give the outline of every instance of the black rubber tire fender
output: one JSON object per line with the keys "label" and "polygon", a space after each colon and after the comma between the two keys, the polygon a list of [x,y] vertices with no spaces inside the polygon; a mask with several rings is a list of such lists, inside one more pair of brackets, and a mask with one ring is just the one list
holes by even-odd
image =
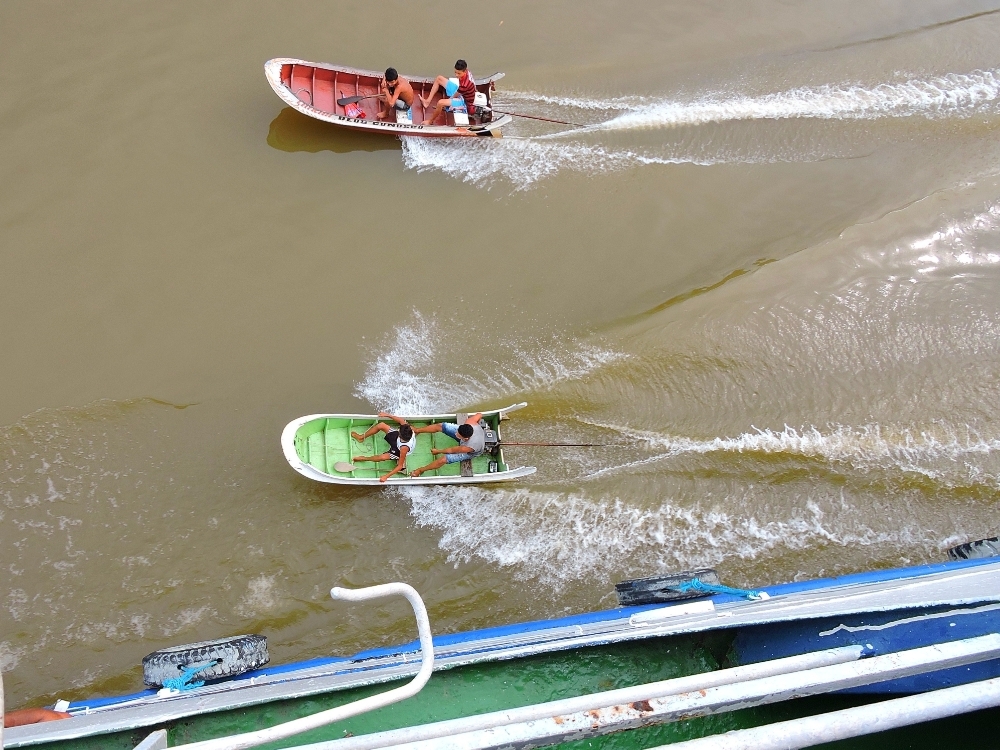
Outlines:
{"label": "black rubber tire fender", "polygon": [[953,560],[980,559],[1000,556],[1000,537],[994,537],[973,541],[958,545],[949,549],[948,554],[949,558]]}
{"label": "black rubber tire fender", "polygon": [[707,593],[694,591],[682,593],[672,588],[696,578],[705,584],[720,585],[720,579],[715,569],[706,568],[672,574],[623,581],[615,585],[619,606],[631,606],[658,603],[702,597],[712,595]]}
{"label": "black rubber tire fender", "polygon": [[142,661],[144,683],[151,687],[161,687],[165,680],[179,678],[187,667],[214,662],[214,664],[198,672],[194,679],[201,680],[216,680],[235,676],[260,667],[270,662],[265,635],[248,634],[161,649],[145,656]]}

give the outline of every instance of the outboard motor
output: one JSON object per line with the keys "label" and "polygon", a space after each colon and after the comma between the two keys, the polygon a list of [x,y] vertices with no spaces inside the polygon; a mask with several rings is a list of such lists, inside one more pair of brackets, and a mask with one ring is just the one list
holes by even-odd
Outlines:
{"label": "outboard motor", "polygon": [[485,419],[481,419],[479,423],[484,432],[485,440],[485,451],[495,456],[498,454],[500,439],[498,431],[491,428]]}
{"label": "outboard motor", "polygon": [[493,112],[490,106],[488,97],[485,93],[477,91],[475,95],[474,105],[475,107],[475,114],[480,124],[485,124],[491,122],[493,118]]}

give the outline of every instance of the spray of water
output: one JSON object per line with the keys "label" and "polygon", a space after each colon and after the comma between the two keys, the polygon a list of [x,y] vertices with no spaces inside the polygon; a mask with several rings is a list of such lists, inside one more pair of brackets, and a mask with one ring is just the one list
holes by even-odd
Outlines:
{"label": "spray of water", "polygon": [[1000,453],[1000,439],[984,437],[967,426],[958,429],[941,423],[922,430],[906,429],[892,430],[876,424],[857,427],[837,426],[825,432],[813,427],[797,429],[787,426],[781,431],[767,429],[744,433],[733,438],[723,437],[701,440],[633,429],[611,424],[590,422],[595,426],[610,430],[655,450],[655,455],[625,464],[603,467],[586,475],[584,479],[592,479],[646,464],[686,455],[709,455],[714,454],[780,456],[823,460],[854,472],[886,471],[917,474],[933,480],[944,486],[966,486],[971,483],[985,483],[1000,488],[1000,477],[986,471],[977,461]]}
{"label": "spray of water", "polygon": [[[379,408],[405,414],[421,414],[445,412],[491,399],[511,397],[530,391],[540,392],[560,382],[578,378],[606,364],[622,360],[625,355],[593,345],[554,338],[531,346],[502,340],[497,341],[488,357],[450,356],[446,348],[451,340],[436,318],[427,318],[415,310],[411,321],[397,327],[389,337],[385,350],[374,358],[364,378],[356,387],[354,394]],[[459,360],[464,364],[461,369],[451,366]]]}
{"label": "spray of water", "polygon": [[455,564],[477,558],[507,569],[518,579],[529,579],[554,588],[571,581],[589,580],[600,584],[620,570],[669,571],[717,565],[728,557],[751,560],[777,552],[806,549],[821,545],[851,546],[937,544],[936,533],[921,528],[918,523],[901,522],[889,530],[876,530],[861,515],[843,507],[834,515],[811,502],[780,519],[762,519],[751,513],[735,516],[716,508],[690,507],[668,500],[652,508],[642,508],[616,497],[592,499],[580,493],[540,492],[524,488],[491,490],[467,487],[442,489],[408,488],[404,491],[418,524],[441,530],[440,544]]}
{"label": "spray of water", "polygon": [[[918,117],[933,120],[996,114],[1000,105],[1000,73],[995,70],[916,78],[897,83],[839,84],[799,88],[756,96],[718,92],[687,100],[658,97],[625,96],[606,99],[504,91],[497,104],[501,110],[509,100],[529,113],[560,118],[586,114],[594,121],[586,128],[527,138],[483,139],[441,139],[403,138],[403,164],[418,171],[433,170],[487,188],[501,179],[520,191],[560,173],[605,174],[647,165],[749,163],[815,160],[843,155],[840,147],[816,139],[779,139],[782,143],[745,141],[747,134],[700,132],[703,126],[738,122],[803,120],[852,121]],[[605,134],[694,127],[695,132],[659,145],[614,146],[590,141]]]}
{"label": "spray of water", "polygon": [[1000,76],[997,71],[990,70],[867,86],[861,85],[827,85],[813,88],[803,87],[757,97],[713,95],[686,102],[668,100],[651,103],[626,112],[596,127],[607,130],[626,130],[699,125],[734,121],[803,118],[850,120],[917,116],[931,118],[966,117],[985,112],[995,113],[1000,95]]}

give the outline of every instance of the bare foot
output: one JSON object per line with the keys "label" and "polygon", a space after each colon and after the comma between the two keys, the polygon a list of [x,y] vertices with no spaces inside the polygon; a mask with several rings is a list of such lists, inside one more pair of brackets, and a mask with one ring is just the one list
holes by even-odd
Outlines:
{"label": "bare foot", "polygon": [[423,473],[423,469],[416,469],[409,473],[412,478],[417,478]]}
{"label": "bare foot", "polygon": [[357,442],[362,442],[364,441],[364,437],[358,433],[353,431],[352,430],[351,435]]}
{"label": "bare foot", "polygon": [[419,98],[422,104],[425,109],[429,106],[430,100],[429,98],[425,99],[424,97],[420,96]]}

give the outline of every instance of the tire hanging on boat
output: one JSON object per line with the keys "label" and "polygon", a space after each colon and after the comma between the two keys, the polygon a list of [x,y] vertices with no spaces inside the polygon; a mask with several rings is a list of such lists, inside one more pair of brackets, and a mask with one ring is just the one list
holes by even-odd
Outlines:
{"label": "tire hanging on boat", "polygon": [[145,656],[142,661],[144,683],[151,687],[161,687],[165,680],[178,678],[186,668],[205,665],[197,674],[199,680],[215,680],[235,676],[260,667],[269,662],[265,635],[248,634],[161,649]]}
{"label": "tire hanging on boat", "polygon": [[950,559],[955,560],[978,559],[995,557],[1000,556],[1000,537],[993,537],[965,543],[953,547],[948,550],[948,555]]}
{"label": "tire hanging on boat", "polygon": [[722,584],[715,569],[699,569],[668,575],[626,580],[614,585],[620,606],[629,606],[659,603],[707,596],[708,594],[698,591],[680,592],[676,588],[697,578],[702,584],[717,585]]}

